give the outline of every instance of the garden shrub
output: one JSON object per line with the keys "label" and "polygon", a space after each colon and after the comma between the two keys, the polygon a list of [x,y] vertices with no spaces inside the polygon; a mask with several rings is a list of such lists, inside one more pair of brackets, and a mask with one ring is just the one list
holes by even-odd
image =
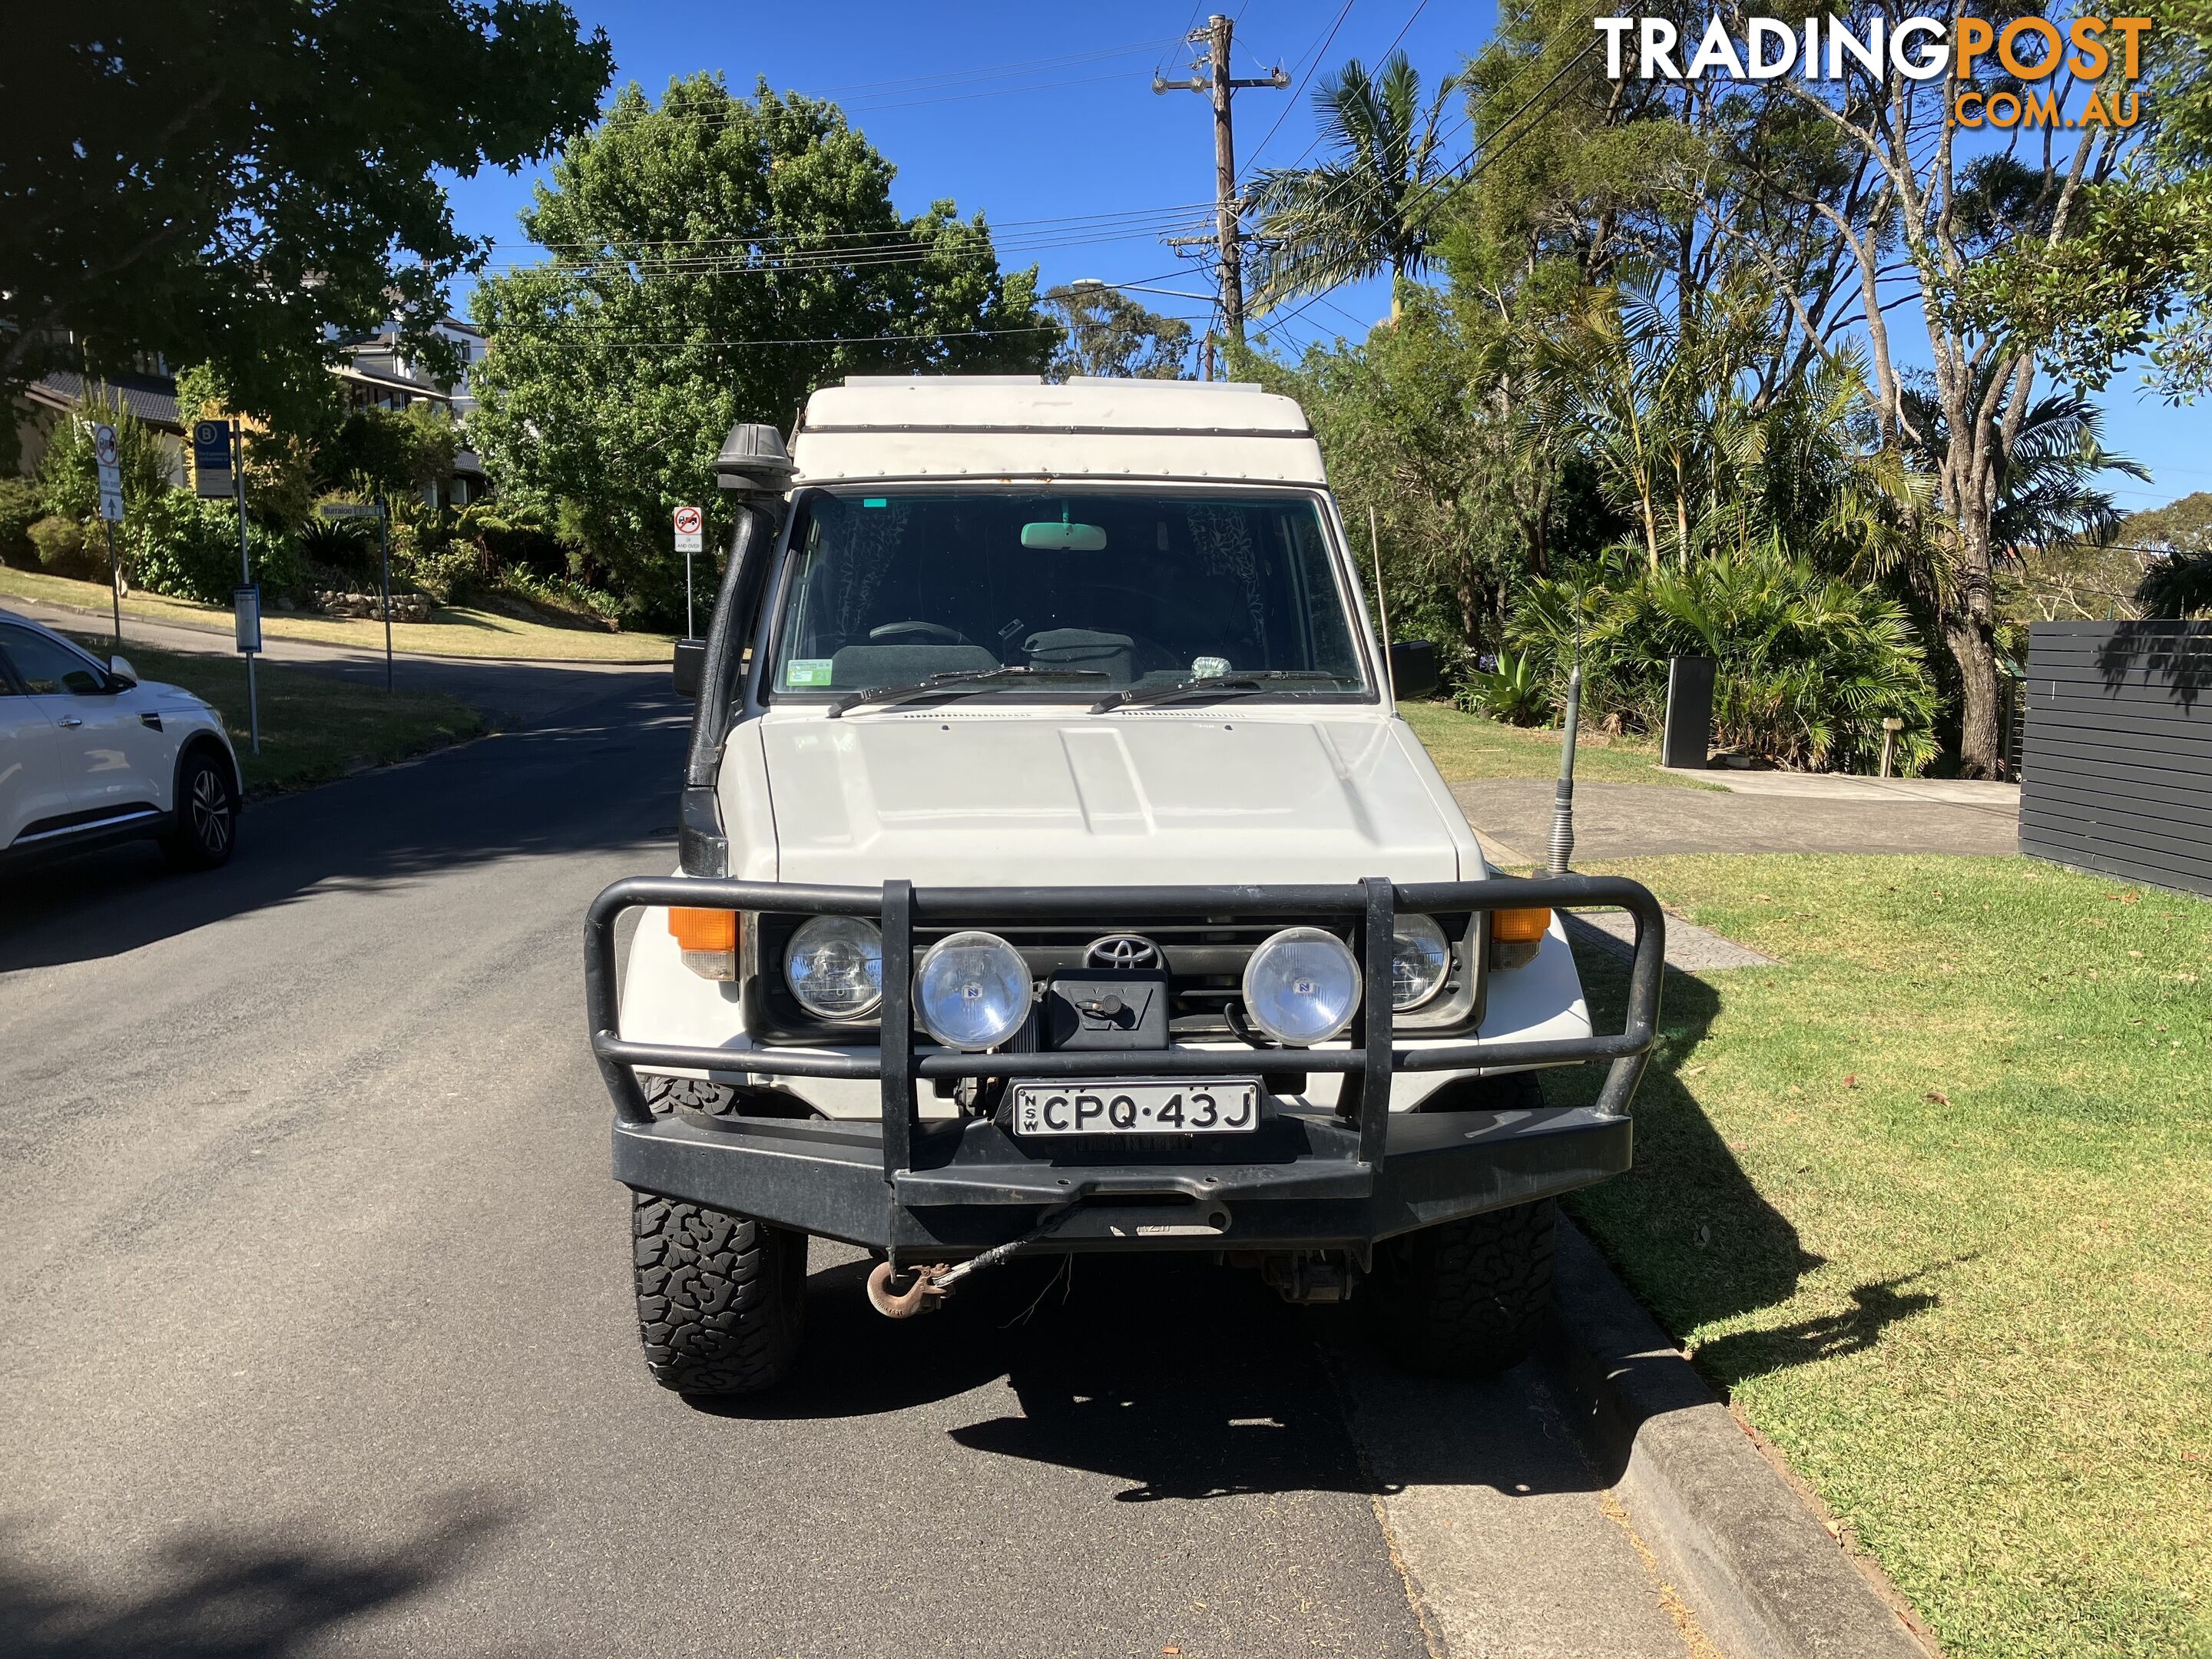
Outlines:
{"label": "garden shrub", "polygon": [[1873,771],[1880,762],[1885,716],[1902,719],[1894,763],[1909,776],[1935,759],[1937,696],[1923,646],[1902,604],[1887,592],[1832,578],[1771,547],[1736,558],[1711,557],[1656,573],[1613,564],[1592,582],[1537,581],[1525,588],[1509,623],[1509,636],[1562,688],[1580,622],[1584,715],[1595,720],[1618,714],[1625,724],[1655,731],[1663,718],[1668,658],[1678,655],[1711,656],[1717,662],[1713,732],[1719,745],[1795,769]]}
{"label": "garden shrub", "polygon": [[27,568],[36,563],[36,551],[28,534],[30,526],[47,514],[37,486],[27,478],[0,477],[0,563]]}
{"label": "garden shrub", "polygon": [[[143,517],[133,546],[133,580],[153,592],[227,605],[240,577],[237,509],[227,501],[201,500],[179,490],[172,493]],[[305,571],[295,544],[255,524],[250,527],[249,540],[254,577],[267,598],[300,593],[305,584]]]}
{"label": "garden shrub", "polygon": [[51,514],[31,524],[28,532],[39,568],[51,574],[85,580],[102,580],[107,572],[104,543],[88,543],[83,526],[75,520]]}
{"label": "garden shrub", "polygon": [[1549,719],[1552,708],[1552,688],[1547,677],[1529,653],[1502,653],[1493,668],[1476,667],[1468,672],[1455,699],[1460,707],[1510,724],[1530,726]]}

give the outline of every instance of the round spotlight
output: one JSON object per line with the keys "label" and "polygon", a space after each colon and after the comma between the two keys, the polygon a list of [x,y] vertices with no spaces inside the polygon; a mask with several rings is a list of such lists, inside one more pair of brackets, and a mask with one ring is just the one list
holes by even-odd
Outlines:
{"label": "round spotlight", "polygon": [[1249,959],[1242,981],[1245,1010],[1251,1021],[1267,1034],[1291,1047],[1310,1047],[1335,1036],[1349,1024],[1359,1003],[1360,972],[1351,950],[1334,934],[1318,927],[1303,927],[1282,930],[1263,941]]}
{"label": "round spotlight", "polygon": [[1450,949],[1444,933],[1433,918],[1420,915],[1401,915],[1395,917],[1391,967],[1394,1009],[1402,1011],[1417,1007],[1431,999],[1445,981],[1451,963]]}
{"label": "round spotlight", "polygon": [[971,931],[948,935],[926,951],[914,979],[914,1003],[920,1023],[929,1034],[947,1048],[972,1052],[994,1048],[1014,1036],[1027,1017],[1032,995],[1032,979],[1026,963],[1017,950],[1000,937],[985,932]]}
{"label": "round spotlight", "polygon": [[825,1020],[856,1019],[874,1011],[881,1001],[883,980],[882,941],[877,926],[855,916],[819,915],[805,922],[793,934],[784,954],[784,975],[793,996],[808,1012]]}

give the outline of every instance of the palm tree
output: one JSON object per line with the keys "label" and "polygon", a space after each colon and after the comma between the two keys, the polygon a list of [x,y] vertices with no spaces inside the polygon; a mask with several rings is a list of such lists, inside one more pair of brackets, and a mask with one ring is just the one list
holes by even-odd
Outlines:
{"label": "palm tree", "polygon": [[1424,269],[1437,229],[1435,209],[1443,189],[1437,131],[1443,107],[1461,81],[1446,76],[1424,106],[1419,74],[1401,50],[1389,55],[1374,76],[1356,59],[1319,83],[1313,96],[1322,139],[1334,153],[1316,167],[1267,170],[1257,176],[1249,200],[1257,219],[1251,309],[1255,313],[1389,269],[1393,277],[1392,317],[1399,316],[1398,286]]}
{"label": "palm tree", "polygon": [[[2116,533],[2124,515],[2108,492],[2093,486],[2099,473],[2109,471],[2147,483],[2152,476],[2138,461],[2104,449],[2101,440],[2101,410],[2080,393],[2058,391],[2033,403],[1999,461],[1990,527],[1990,546],[2001,554],[2021,558],[2028,549],[2078,541],[2102,545]],[[1923,388],[1907,388],[1902,396],[1907,419],[1924,437],[1921,459],[1938,472],[1950,439],[1934,396]]]}

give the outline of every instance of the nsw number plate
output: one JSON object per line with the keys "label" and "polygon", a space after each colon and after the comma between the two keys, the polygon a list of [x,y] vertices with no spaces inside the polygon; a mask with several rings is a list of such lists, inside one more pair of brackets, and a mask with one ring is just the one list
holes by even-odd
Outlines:
{"label": "nsw number plate", "polygon": [[1015,1082],[1012,1086],[1015,1133],[1024,1135],[1249,1133],[1258,1125],[1260,1090],[1256,1080],[1225,1079],[1178,1082],[1117,1082],[1104,1084],[1050,1085]]}

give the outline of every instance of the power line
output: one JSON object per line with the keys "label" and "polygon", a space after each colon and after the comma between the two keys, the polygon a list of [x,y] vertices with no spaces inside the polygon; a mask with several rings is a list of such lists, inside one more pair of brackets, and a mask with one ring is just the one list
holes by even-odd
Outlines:
{"label": "power line", "polygon": [[1301,75],[1290,99],[1273,125],[1248,158],[1248,168],[1265,149],[1296,105],[1307,83],[1342,26],[1356,0],[1346,0],[1317,46],[1312,50],[1313,61]]}
{"label": "power line", "polygon": [[[1477,179],[1486,169],[1537,128],[1534,121],[1500,143],[1499,135],[1506,133],[1522,115],[1592,52],[1597,42],[1595,38],[1560,68],[1490,133],[1488,146],[1477,148],[1462,164],[1462,176],[1422,206],[1420,219],[1410,228],[1418,229],[1445,203]],[[1272,328],[1279,329],[1305,313],[1341,283],[1320,290],[1298,307],[1270,320]]]}
{"label": "power line", "polygon": [[977,81],[1038,69],[1065,67],[1147,52],[1164,42],[1170,46],[1182,37],[1158,37],[1119,46],[1098,48],[1076,53],[969,70],[860,83],[848,83],[820,88],[807,95],[826,97],[836,94]]}
{"label": "power line", "polygon": [[1057,323],[1021,327],[877,335],[729,340],[646,341],[595,338],[578,335],[564,339],[538,337],[529,340],[530,346],[586,349],[696,349],[826,345],[839,346],[977,338],[1063,331]]}
{"label": "power line", "polygon": [[[781,241],[828,242],[842,240],[895,242],[909,238],[910,228],[902,226],[873,230],[773,233],[638,240],[630,245],[638,247],[697,247],[719,245],[750,245]],[[1072,226],[1140,219],[1160,220],[1170,216],[1211,209],[1212,201],[1195,201],[1158,207],[1111,210],[1091,214],[1003,221],[993,228],[1006,231],[1053,226]],[[600,244],[577,242],[544,242],[534,245],[548,248],[597,246]]]}

